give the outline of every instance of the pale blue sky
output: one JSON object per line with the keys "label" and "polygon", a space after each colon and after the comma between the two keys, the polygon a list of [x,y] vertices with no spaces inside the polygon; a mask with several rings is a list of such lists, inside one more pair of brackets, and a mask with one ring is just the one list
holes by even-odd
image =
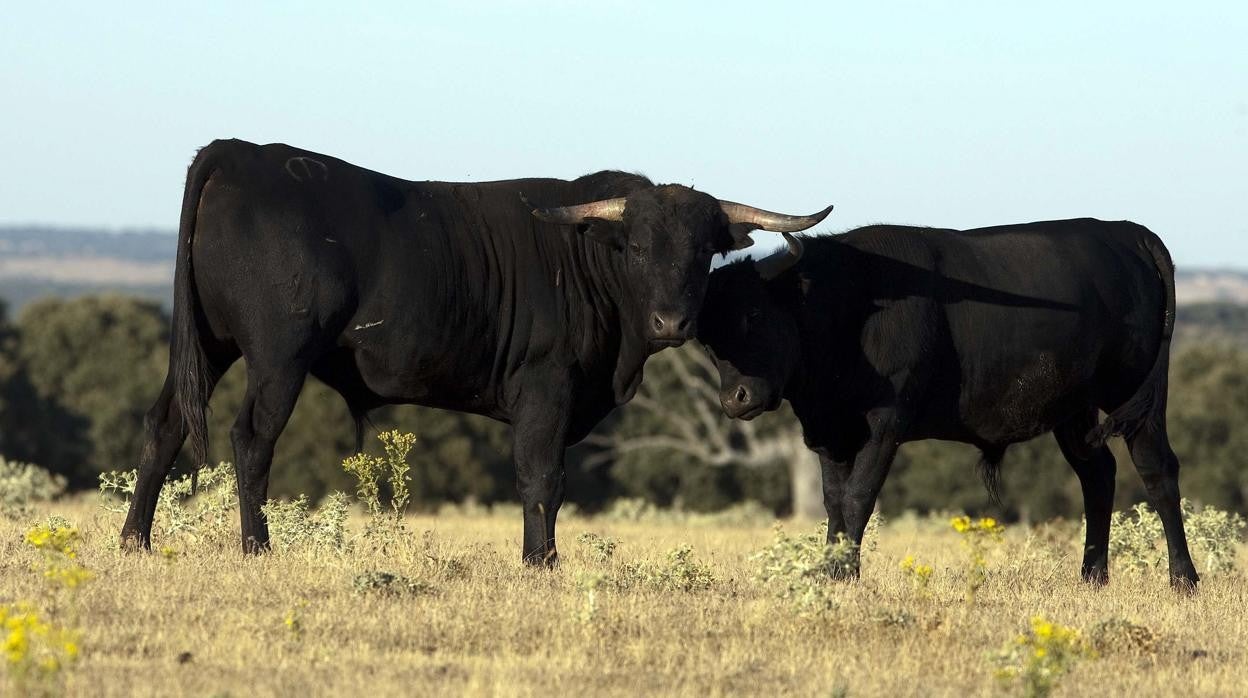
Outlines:
{"label": "pale blue sky", "polygon": [[803,3],[508,2],[375,3],[363,10],[341,3],[199,3],[126,3],[121,11],[96,3],[8,3],[0,27],[0,222],[175,228],[184,172],[196,148],[217,137],[289,142],[410,179],[490,179],[525,176],[572,176],[607,167],[641,171],[658,181],[692,184],[717,196],[800,214],[836,203],[824,231],[879,221],[963,227],[1085,215],[1142,222],[1164,236],[1180,265],[1248,266],[1248,2],[958,3]]}

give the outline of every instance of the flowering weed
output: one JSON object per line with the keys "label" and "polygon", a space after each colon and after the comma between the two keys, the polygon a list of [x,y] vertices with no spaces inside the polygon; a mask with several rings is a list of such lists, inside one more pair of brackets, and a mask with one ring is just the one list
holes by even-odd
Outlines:
{"label": "flowering weed", "polygon": [[899,567],[903,573],[910,581],[915,591],[923,596],[927,596],[929,582],[934,570],[932,566],[923,564],[917,562],[913,555],[907,555],[900,563]]}
{"label": "flowering weed", "polygon": [[[416,440],[415,435],[394,430],[380,433],[377,438],[383,443],[385,456],[381,457],[360,453],[343,460],[343,468],[357,478],[357,496],[370,514],[370,522],[365,535],[383,538],[393,531],[402,528],[402,520],[410,500],[410,491],[408,485],[411,479],[408,473],[410,469],[406,459]],[[380,497],[381,483],[384,479],[389,484],[391,495],[390,501],[391,515],[385,517]]]}
{"label": "flowering weed", "polygon": [[64,690],[62,671],[76,660],[79,654],[78,633],[62,628],[39,616],[37,612],[26,604],[0,606],[0,632],[3,636],[4,663],[7,676],[16,695],[60,695]]}
{"label": "flowering weed", "polygon": [[1024,694],[1029,697],[1049,696],[1060,678],[1080,659],[1096,657],[1095,652],[1076,629],[1059,625],[1039,616],[1030,619],[1030,629],[1005,645],[993,658],[1000,667],[996,675],[1003,681],[1021,683]]}
{"label": "flowering weed", "polygon": [[956,532],[960,534],[962,545],[968,554],[966,599],[967,603],[974,603],[978,591],[986,580],[986,554],[991,547],[1002,540],[1004,527],[993,518],[987,517],[974,520],[967,516],[960,516],[951,519],[951,525]]}

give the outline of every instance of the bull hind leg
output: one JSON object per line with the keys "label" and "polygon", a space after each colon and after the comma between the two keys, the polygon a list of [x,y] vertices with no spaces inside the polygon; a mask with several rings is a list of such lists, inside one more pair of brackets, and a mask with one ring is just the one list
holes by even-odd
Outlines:
{"label": "bull hind leg", "polygon": [[1172,586],[1184,590],[1194,590],[1199,579],[1189,552],[1181,511],[1178,477],[1179,464],[1170,444],[1165,426],[1164,422],[1155,425],[1151,424],[1144,425],[1126,439],[1133,462],[1143,481],[1151,504],[1161,519],[1167,544],[1169,564],[1169,575]]}
{"label": "bull hind leg", "polygon": [[248,365],[246,395],[231,431],[239,499],[243,550],[247,553],[261,553],[269,547],[269,533],[261,509],[267,500],[268,483],[274,448],[292,413],[307,374],[305,366],[297,362],[278,367]]}
{"label": "bull hind leg", "polygon": [[[121,535],[122,547],[128,549],[150,549],[152,528],[160,491],[189,432],[175,397],[175,367],[171,367],[159,396],[144,418],[145,443],[140,458],[135,487]],[[210,398],[219,378],[233,361],[232,357],[229,361],[218,361],[216,367],[206,377],[204,402]]]}
{"label": "bull hind leg", "polygon": [[1108,583],[1108,554],[1110,527],[1115,487],[1116,461],[1110,449],[1103,444],[1096,447],[1088,445],[1085,436],[1095,425],[1095,411],[1089,410],[1084,414],[1060,425],[1053,432],[1061,452],[1080,480],[1087,523],[1081,575],[1086,582],[1099,586]]}

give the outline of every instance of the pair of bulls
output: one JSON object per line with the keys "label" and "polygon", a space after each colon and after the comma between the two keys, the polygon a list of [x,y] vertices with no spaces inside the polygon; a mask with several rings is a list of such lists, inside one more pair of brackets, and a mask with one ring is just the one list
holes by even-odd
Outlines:
{"label": "pair of bulls", "polygon": [[[806,241],[807,255],[795,237],[781,256],[709,271],[712,255],[749,247],[751,230],[793,233],[818,224],[832,207],[810,216],[781,215],[626,173],[605,171],[572,180],[528,179],[478,183],[408,182],[288,145],[217,141],[201,150],[189,169],[180,222],[169,374],[145,422],[147,439],[122,541],[148,547],[157,495],[187,437],[197,463],[206,460],[205,403],[223,372],[245,357],[248,389],[232,429],[244,550],[262,551],[269,542],[263,514],[273,449],[308,374],[339,392],[359,424],[371,408],[407,402],[480,414],[511,424],[518,490],[524,513],[523,558],[536,564],[556,561],[555,518],[564,497],[564,451],[635,393],[648,355],[699,336],[721,367],[728,414],[748,418],[789,398],[824,463],[830,534],[844,532],[857,541],[898,443],[915,438],[949,438],[974,443],[998,458],[1005,445],[1053,429],[1083,482],[1089,517],[1086,577],[1104,580],[1114,461],[1100,442],[1106,433],[1123,432],[1166,527],[1175,580],[1196,583],[1178,515],[1177,465],[1164,438],[1165,367],[1173,312],[1172,273],[1161,242],[1140,227],[1091,221],[1042,224],[971,233],[881,227]],[[1088,443],[1098,407],[1111,414]]]}

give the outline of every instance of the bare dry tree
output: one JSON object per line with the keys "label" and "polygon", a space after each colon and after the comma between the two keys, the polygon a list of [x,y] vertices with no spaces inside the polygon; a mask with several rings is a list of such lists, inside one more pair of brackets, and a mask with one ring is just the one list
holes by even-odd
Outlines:
{"label": "bare dry tree", "polygon": [[774,418],[749,421],[727,419],[719,409],[718,373],[713,364],[700,348],[687,347],[660,352],[649,360],[648,375],[628,407],[648,414],[647,430],[615,429],[608,433],[592,433],[585,442],[603,449],[586,457],[584,464],[590,467],[638,452],[679,453],[707,466],[741,465],[754,468],[782,463],[789,468],[794,513],[813,518],[824,517],[821,481],[817,457],[804,446],[798,421],[790,414]]}

